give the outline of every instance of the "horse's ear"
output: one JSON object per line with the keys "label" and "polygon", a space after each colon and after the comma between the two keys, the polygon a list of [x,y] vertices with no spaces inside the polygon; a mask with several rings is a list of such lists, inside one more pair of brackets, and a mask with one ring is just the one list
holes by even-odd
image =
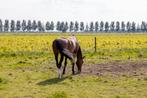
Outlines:
{"label": "horse's ear", "polygon": [[84,59],[86,57],[84,56],[81,58]]}

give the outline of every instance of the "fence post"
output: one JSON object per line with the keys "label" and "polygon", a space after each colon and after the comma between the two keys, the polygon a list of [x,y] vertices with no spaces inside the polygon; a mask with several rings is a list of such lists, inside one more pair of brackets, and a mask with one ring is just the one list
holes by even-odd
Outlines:
{"label": "fence post", "polygon": [[97,46],[96,43],[97,45],[96,40],[96,36],[94,39],[94,43],[95,53],[97,50]]}

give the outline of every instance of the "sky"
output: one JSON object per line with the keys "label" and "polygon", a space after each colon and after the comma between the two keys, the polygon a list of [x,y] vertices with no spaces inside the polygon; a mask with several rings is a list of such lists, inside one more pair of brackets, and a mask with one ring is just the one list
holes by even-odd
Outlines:
{"label": "sky", "polygon": [[0,0],[0,19],[9,19],[20,20],[25,19],[38,20],[47,21],[45,20],[54,21],[83,21],[87,22],[94,21],[102,21],[100,20],[107,21],[136,21],[134,22],[146,21],[147,19],[147,0]]}

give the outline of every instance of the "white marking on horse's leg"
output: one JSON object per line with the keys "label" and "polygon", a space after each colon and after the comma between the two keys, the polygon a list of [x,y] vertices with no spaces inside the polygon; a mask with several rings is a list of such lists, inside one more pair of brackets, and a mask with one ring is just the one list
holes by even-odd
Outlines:
{"label": "white marking on horse's leg", "polygon": [[61,79],[62,77],[62,68],[58,69],[58,78]]}

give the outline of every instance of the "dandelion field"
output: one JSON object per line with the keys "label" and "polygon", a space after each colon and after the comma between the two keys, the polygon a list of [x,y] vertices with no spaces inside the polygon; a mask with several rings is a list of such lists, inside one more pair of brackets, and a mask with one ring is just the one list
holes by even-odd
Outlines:
{"label": "dandelion field", "polygon": [[[89,56],[91,53],[92,57],[94,55],[100,58],[104,58],[109,59],[114,58],[112,57],[119,59],[136,59],[140,58],[145,59],[147,58],[147,49],[146,51],[147,45],[147,35],[145,34],[92,34],[94,35],[88,34],[77,34],[76,36],[82,48],[83,52]],[[73,34],[42,34],[44,33],[38,34],[19,34],[15,33],[17,34],[1,34],[0,37],[0,54],[3,55],[1,54],[5,55],[5,53],[12,53],[15,55],[19,54],[20,53],[40,53],[40,52],[44,53],[48,53],[52,54],[52,41],[57,38],[62,37],[67,37]],[[97,46],[96,44],[97,49],[97,53],[94,53],[94,37],[96,37],[97,41]]]}
{"label": "dandelion field", "polygon": [[[62,81],[57,79],[57,68],[56,68],[51,46],[54,39],[61,37],[67,37],[73,34],[64,33],[62,34],[56,33],[58,34],[36,33],[2,33],[0,36],[0,94],[0,98],[110,98],[138,98],[138,96],[142,98],[146,98],[147,96],[146,92],[147,88],[147,81],[146,77],[147,73],[146,63],[147,57],[147,34],[134,34],[130,33],[125,34],[107,33],[102,33],[94,34],[86,33],[75,34],[81,46],[83,53],[86,57],[83,67],[83,74],[79,75],[72,76],[70,62],[68,62],[67,74],[63,77]],[[97,52],[94,52],[94,40],[95,36],[97,40],[96,48],[97,46]]]}

